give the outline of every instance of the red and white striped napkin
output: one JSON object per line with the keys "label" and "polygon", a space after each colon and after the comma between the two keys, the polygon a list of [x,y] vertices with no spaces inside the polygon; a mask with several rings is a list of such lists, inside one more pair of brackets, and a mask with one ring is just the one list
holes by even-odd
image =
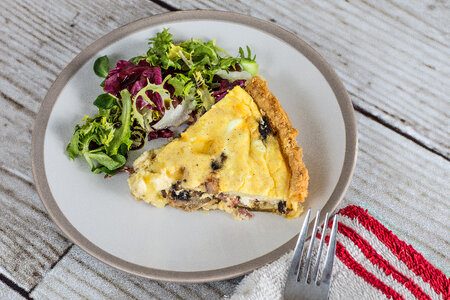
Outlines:
{"label": "red and white striped napkin", "polygon": [[[333,276],[330,293],[330,299],[442,299],[446,300],[450,299],[450,281],[443,272],[436,268],[411,246],[400,239],[360,207],[351,205],[339,211],[339,221],[336,257],[333,270]],[[293,252],[285,255],[278,260],[255,271],[244,278],[237,288],[231,299],[281,299],[283,293],[287,272]],[[328,235],[331,227],[331,220],[327,233]],[[316,238],[320,238],[321,234],[319,232]],[[319,243],[315,242],[316,250]],[[322,257],[322,263],[326,260]]]}

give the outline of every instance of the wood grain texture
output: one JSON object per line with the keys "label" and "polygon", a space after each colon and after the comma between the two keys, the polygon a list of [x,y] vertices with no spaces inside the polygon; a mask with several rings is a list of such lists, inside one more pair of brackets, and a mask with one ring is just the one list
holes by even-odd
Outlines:
{"label": "wood grain texture", "polygon": [[51,267],[59,258],[70,244],[53,222],[49,218],[32,184],[10,172],[0,169],[0,258],[0,269],[18,285],[28,291],[41,280],[45,271]]}
{"label": "wood grain texture", "polygon": [[[217,298],[231,293],[238,280],[202,285],[165,284],[141,279],[115,270],[102,264],[75,247],[59,262],[60,258],[71,245],[49,219],[33,186],[29,156],[33,119],[49,87],[61,70],[85,47],[106,33],[129,22],[168,10],[150,1],[109,1],[107,5],[100,1],[24,1],[0,1],[0,120],[0,271],[37,299],[82,298],[144,299],[149,298],[177,299],[190,298]],[[316,48],[338,72],[358,109],[365,112],[445,156],[449,157],[450,63],[448,52],[450,23],[449,2],[433,1],[412,1],[408,2],[386,1],[373,3],[364,1],[332,2],[282,1],[234,2],[177,0],[165,2],[180,9],[211,8],[236,11],[275,22],[293,32]],[[354,203],[369,209],[371,213],[403,239],[410,241],[428,259],[448,274],[450,250],[447,234],[450,229],[450,211],[446,179],[450,176],[449,162],[359,114],[360,150],[355,177],[343,204]],[[20,299],[20,295],[0,281],[0,299]],[[414,219],[415,214],[421,216],[421,222]],[[431,237],[437,243],[426,243]]]}
{"label": "wood grain texture", "polygon": [[145,279],[124,273],[106,265],[91,257],[75,246],[55,267],[37,287],[30,295],[35,299],[220,299],[225,295],[230,295],[239,280],[224,281],[205,284],[185,284],[163,283]]}
{"label": "wood grain texture", "polygon": [[34,113],[31,113],[24,109],[17,109],[17,104],[11,101],[1,103],[0,116],[0,168],[8,171],[16,175],[28,183],[33,183],[30,159],[31,138],[34,121]]}
{"label": "wood grain texture", "polygon": [[0,281],[0,299],[17,300],[24,300],[25,298],[5,284]]}
{"label": "wood grain texture", "polygon": [[[450,165],[442,158],[428,151],[381,125],[357,113],[360,132],[359,157],[355,174],[349,190],[341,206],[355,204],[369,209],[370,213],[391,229],[401,238],[408,241],[430,261],[435,263],[437,267],[445,270],[450,264],[450,246],[447,237],[450,225],[450,205],[446,202],[445,178],[450,177]],[[208,299],[214,298],[221,293],[212,293],[209,285],[185,285],[156,283],[119,272],[98,262],[74,247],[52,270],[31,295],[36,299],[68,298],[115,298],[144,299],[158,297],[173,299],[202,297]],[[215,287],[226,294],[233,290],[238,280],[216,283]],[[422,216],[420,223],[410,216]],[[428,202],[432,202],[433,206],[422,207]],[[386,219],[387,215],[396,217]]]}
{"label": "wood grain texture", "polygon": [[168,0],[167,3],[179,9],[214,9],[232,11],[246,14],[274,22],[299,36],[319,52],[335,69],[351,95],[352,100],[359,110],[368,112],[381,121],[389,124],[403,134],[417,140],[420,144],[450,158],[450,56],[449,52],[450,38],[450,6],[448,2],[430,0],[400,1],[287,1],[283,0],[241,1],[226,1]]}
{"label": "wood grain texture", "polygon": [[[85,47],[108,32],[131,21],[166,11],[159,6],[150,2],[134,1],[112,1],[107,5],[100,1],[0,1],[0,84],[1,88],[0,95],[0,178],[0,272],[6,274],[19,286],[28,291],[36,285],[70,245],[47,215],[33,185],[30,158],[31,134],[35,115],[49,87],[63,68]],[[121,11],[120,17],[116,11]]]}

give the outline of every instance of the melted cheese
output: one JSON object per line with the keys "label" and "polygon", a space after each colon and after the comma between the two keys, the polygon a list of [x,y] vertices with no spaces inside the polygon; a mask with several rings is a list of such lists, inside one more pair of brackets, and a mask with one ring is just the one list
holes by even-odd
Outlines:
{"label": "melted cheese", "polygon": [[278,141],[273,135],[268,135],[266,140],[262,140],[258,127],[262,116],[257,106],[249,94],[239,87],[235,87],[220,101],[201,117],[178,138],[158,149],[148,151],[135,161],[134,168],[138,171],[129,177],[130,192],[137,198],[161,207],[167,204],[167,199],[162,197],[160,191],[168,188],[177,181],[181,181],[182,188],[205,191],[204,183],[213,171],[211,165],[212,161],[219,161],[222,153],[227,156],[219,169],[215,171],[215,177],[219,179],[219,192],[241,195],[267,201],[284,200],[288,198],[290,173],[282,155]]}

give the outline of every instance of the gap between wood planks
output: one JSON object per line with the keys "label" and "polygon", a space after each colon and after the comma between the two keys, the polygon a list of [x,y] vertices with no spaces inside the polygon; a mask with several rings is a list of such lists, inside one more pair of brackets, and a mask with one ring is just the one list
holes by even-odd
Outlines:
{"label": "gap between wood planks", "polygon": [[152,2],[170,11],[179,11],[181,10],[175,7],[170,4],[163,2],[165,1],[157,0],[149,0]]}
{"label": "gap between wood planks", "polygon": [[[352,104],[354,109],[370,119],[375,121],[395,132],[400,135],[410,140],[418,145],[435,154],[443,158],[448,161],[450,161],[450,157],[449,157],[442,153],[436,150],[431,148],[421,141],[404,131],[396,127],[388,122],[384,120],[380,117],[375,115],[359,106],[359,105],[352,101]],[[355,96],[351,93],[348,93],[352,96]]]}
{"label": "gap between wood planks", "polygon": [[[38,283],[34,286],[28,291],[27,291],[21,287],[1,273],[0,274],[0,281],[2,282],[26,299],[28,299],[32,300],[33,298],[30,296],[33,291],[38,285],[40,283]],[[47,271],[47,272],[51,271],[62,258],[67,255],[67,253],[71,250],[74,245],[73,243],[69,245],[59,258],[59,259],[54,262]]]}
{"label": "gap between wood planks", "polygon": [[16,292],[26,299],[34,299],[29,296],[29,292],[28,292],[24,289],[2,274],[0,272],[0,281],[7,285],[9,287]]}

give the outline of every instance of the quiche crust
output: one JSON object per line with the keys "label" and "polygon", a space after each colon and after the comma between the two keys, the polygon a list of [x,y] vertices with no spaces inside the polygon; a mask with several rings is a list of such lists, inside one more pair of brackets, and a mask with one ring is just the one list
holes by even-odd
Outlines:
{"label": "quiche crust", "polygon": [[271,126],[277,137],[284,157],[290,170],[291,175],[289,185],[289,197],[287,205],[295,214],[290,217],[295,217],[301,213],[302,209],[298,207],[300,202],[304,202],[304,200],[307,196],[308,192],[308,184],[309,178],[308,171],[302,159],[302,148],[297,145],[296,138],[298,130],[294,128],[287,114],[282,107],[278,100],[270,91],[267,87],[267,82],[263,80],[260,77],[256,76],[250,80],[245,89],[250,95],[259,108],[262,115],[267,117]]}

